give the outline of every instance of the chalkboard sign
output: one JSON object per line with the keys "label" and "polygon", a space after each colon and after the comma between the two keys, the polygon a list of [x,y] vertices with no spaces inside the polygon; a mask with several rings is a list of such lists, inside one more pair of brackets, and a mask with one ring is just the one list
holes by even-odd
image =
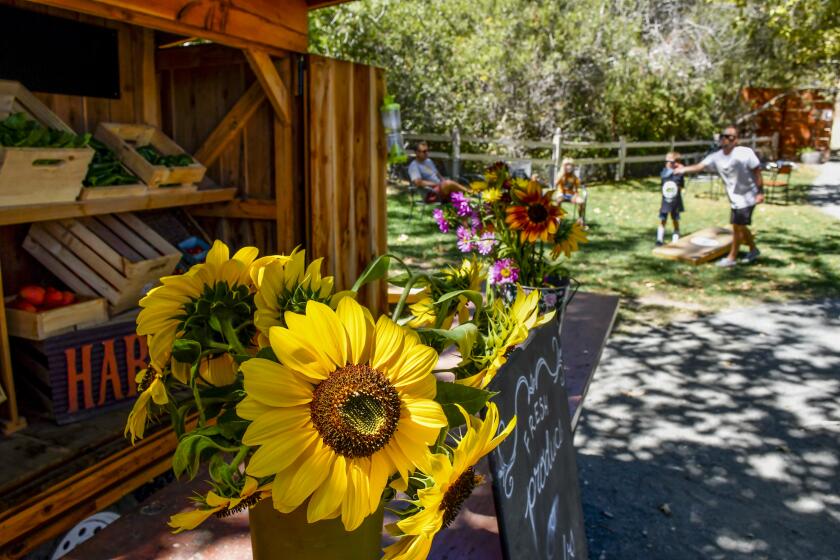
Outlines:
{"label": "chalkboard sign", "polygon": [[587,560],[587,550],[567,396],[564,386],[560,339],[557,323],[551,322],[533,332],[525,343],[513,353],[494,379],[491,389],[502,393],[495,399],[503,422],[517,416],[517,425],[514,431],[489,457],[493,480],[494,497],[504,553],[507,559]]}

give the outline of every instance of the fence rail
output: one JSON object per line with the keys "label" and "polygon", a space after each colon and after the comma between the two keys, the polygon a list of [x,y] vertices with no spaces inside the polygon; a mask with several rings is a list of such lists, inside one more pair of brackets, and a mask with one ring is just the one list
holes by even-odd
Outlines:
{"label": "fence rail", "polygon": [[[602,157],[574,157],[577,165],[616,165],[615,180],[624,179],[626,164],[657,162],[664,160],[665,154],[628,155],[628,151],[639,149],[664,148],[670,151],[681,148],[711,145],[712,139],[628,142],[625,137],[620,137],[618,141],[596,142],[569,140],[564,139],[562,131],[557,128],[551,140],[520,140],[466,136],[461,136],[457,128],[449,133],[443,134],[420,134],[407,132],[402,135],[404,139],[410,141],[422,140],[447,143],[451,145],[451,152],[434,151],[429,154],[432,158],[445,159],[452,162],[452,176],[459,176],[461,162],[481,162],[490,163],[501,160],[523,162],[548,167],[550,180],[553,182],[562,160],[564,151],[612,150],[617,152],[616,156]],[[742,139],[742,143],[754,149],[760,145],[770,145],[774,158],[778,157],[778,132],[772,136],[751,136]],[[462,144],[483,144],[495,147],[491,153],[462,153]],[[551,149],[551,158],[539,158],[517,155],[517,151]],[[698,159],[706,154],[706,151],[695,151],[681,154],[684,160]],[[408,154],[413,155],[413,150],[409,149]]]}

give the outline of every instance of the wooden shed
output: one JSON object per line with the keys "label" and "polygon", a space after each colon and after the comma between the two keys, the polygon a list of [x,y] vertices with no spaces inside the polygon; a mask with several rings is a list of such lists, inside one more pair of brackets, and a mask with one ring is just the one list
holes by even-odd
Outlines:
{"label": "wooden shed", "polygon": [[[34,86],[0,66],[0,80],[18,80],[77,134],[95,133],[102,122],[153,126],[208,169],[198,188],[149,189],[139,193],[63,202],[0,206],[0,295],[15,294],[23,284],[56,280],[23,246],[36,223],[104,225],[111,220],[122,227],[130,222],[128,215],[151,220],[172,211],[178,224],[199,228],[233,246],[256,245],[262,254],[305,247],[310,254],[325,257],[326,272],[335,276],[337,287],[347,287],[375,255],[386,252],[384,140],[378,110],[384,95],[383,70],[307,54],[308,10],[340,2],[313,0],[0,0],[0,28],[15,26],[32,38],[13,52],[5,51],[0,59],[13,57],[15,68],[43,69]],[[0,488],[0,557],[17,558],[168,469],[176,438],[169,428],[159,428],[132,448],[122,436],[126,408],[64,426],[20,412],[24,399],[14,388],[43,347],[66,348],[53,345],[31,346],[9,336],[3,301],[0,297],[0,381],[5,400],[0,406],[3,431],[0,448],[6,466]],[[115,91],[92,95],[84,88],[97,86],[68,75],[79,60],[64,62],[48,88],[52,53],[74,53],[69,36],[51,37],[44,31],[65,22],[109,30],[117,49],[90,55],[115,58]],[[70,389],[105,401],[109,364],[128,370],[126,394],[132,390],[131,372],[141,366],[145,344],[115,326],[84,362],[84,345],[51,353],[90,369],[102,361],[100,382],[75,372]],[[385,285],[376,285],[362,295],[371,308],[385,305]],[[109,72],[93,70],[93,81],[107,81]]]}

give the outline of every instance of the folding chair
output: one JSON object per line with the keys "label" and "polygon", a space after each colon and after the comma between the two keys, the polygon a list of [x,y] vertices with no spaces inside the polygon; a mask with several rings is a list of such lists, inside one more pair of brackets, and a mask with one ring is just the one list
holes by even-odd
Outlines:
{"label": "folding chair", "polygon": [[792,175],[793,165],[788,162],[771,163],[768,170],[771,174],[770,179],[764,181],[764,186],[766,193],[766,202],[770,203],[773,202],[777,203],[777,191],[781,190],[783,192],[785,205],[789,205],[789,191],[791,175]]}

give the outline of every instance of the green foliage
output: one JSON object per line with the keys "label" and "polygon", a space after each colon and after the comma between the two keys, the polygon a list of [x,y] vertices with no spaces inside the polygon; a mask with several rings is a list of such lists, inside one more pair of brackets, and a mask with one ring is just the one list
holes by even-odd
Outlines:
{"label": "green foliage", "polygon": [[46,128],[28,117],[23,113],[14,113],[0,122],[0,145],[12,147],[76,148],[86,147],[90,140],[90,133],[80,136],[64,131]]}
{"label": "green foliage", "polygon": [[463,425],[466,421],[463,415],[456,405],[463,407],[468,414],[476,414],[482,410],[494,393],[488,391],[459,384],[439,381],[437,385],[437,395],[435,399],[442,407],[451,428]]}
{"label": "green foliage", "polygon": [[621,135],[638,140],[684,139],[710,135],[720,124],[746,112],[738,93],[743,86],[789,86],[821,79],[832,63],[836,69],[840,39],[837,22],[840,0],[588,0],[545,2],[526,0],[362,0],[310,13],[310,49],[315,53],[380,66],[387,70],[388,88],[401,106],[405,130],[435,133],[458,126],[463,134],[548,139],[558,125],[570,137],[585,139],[614,138]]}

